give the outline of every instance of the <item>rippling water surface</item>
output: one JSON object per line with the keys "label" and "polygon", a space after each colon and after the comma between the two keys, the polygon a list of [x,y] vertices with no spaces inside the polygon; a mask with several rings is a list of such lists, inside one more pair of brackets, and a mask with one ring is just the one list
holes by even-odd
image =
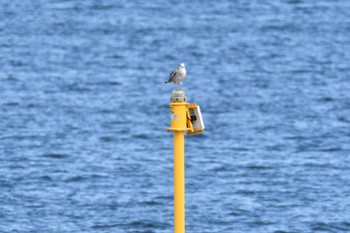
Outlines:
{"label": "rippling water surface", "polygon": [[184,86],[189,101],[201,105],[206,126],[205,134],[186,137],[186,200],[187,232],[202,233],[247,233],[350,232],[350,126],[350,2],[345,0],[323,1],[300,0],[244,1],[204,1],[196,0],[188,2],[87,0],[83,1],[35,0],[29,1],[13,0],[0,2],[0,232],[92,232],[173,233],[173,181],[172,134],[164,130],[170,123],[168,102],[173,86],[164,84],[170,71],[182,62],[186,64],[188,73]]}

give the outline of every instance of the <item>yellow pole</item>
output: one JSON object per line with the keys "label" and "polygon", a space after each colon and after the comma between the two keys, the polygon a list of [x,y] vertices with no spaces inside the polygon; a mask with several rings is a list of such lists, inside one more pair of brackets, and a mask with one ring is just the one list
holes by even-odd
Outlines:
{"label": "yellow pole", "polygon": [[[171,110],[171,127],[166,129],[169,130],[174,131],[174,233],[185,233],[185,168],[184,145],[184,133],[186,130],[188,134],[195,134],[204,131],[204,124],[201,115],[200,108],[195,104],[188,104],[186,101],[185,91],[181,90],[174,90],[172,93],[170,106]],[[196,121],[194,126],[193,121]]]}
{"label": "yellow pole", "polygon": [[188,130],[187,125],[187,106],[186,99],[184,91],[180,90],[173,91],[172,99],[172,103],[170,104],[171,112],[171,128],[167,129],[174,131],[174,233],[185,233],[185,170],[184,147],[184,131]]}
{"label": "yellow pole", "polygon": [[174,233],[185,233],[185,177],[184,156],[184,131],[174,131]]}

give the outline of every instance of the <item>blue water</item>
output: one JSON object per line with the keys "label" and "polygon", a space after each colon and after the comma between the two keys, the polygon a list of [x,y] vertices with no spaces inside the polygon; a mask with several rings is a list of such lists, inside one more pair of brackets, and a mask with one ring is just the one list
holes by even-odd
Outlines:
{"label": "blue water", "polygon": [[172,133],[164,130],[170,123],[169,99],[174,85],[164,84],[170,72],[182,62],[186,64],[188,74],[184,84],[188,100],[201,106],[206,127],[205,134],[186,137],[186,217],[187,233],[277,233],[350,232],[350,2],[346,0],[318,1],[307,0],[217,1],[204,1],[196,0],[185,2],[170,1],[56,0],[1,0],[0,6],[0,232],[92,232],[173,233],[173,172]]}

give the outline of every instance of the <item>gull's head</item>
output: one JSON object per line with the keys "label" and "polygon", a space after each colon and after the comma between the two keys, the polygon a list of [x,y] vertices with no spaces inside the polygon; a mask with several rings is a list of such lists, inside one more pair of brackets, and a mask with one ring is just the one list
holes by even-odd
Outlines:
{"label": "gull's head", "polygon": [[181,63],[179,67],[181,68],[185,68],[185,67],[184,63]]}

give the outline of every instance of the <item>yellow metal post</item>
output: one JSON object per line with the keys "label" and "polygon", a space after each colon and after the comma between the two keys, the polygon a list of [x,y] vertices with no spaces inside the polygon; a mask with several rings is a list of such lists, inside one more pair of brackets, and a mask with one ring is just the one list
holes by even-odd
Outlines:
{"label": "yellow metal post", "polygon": [[185,233],[185,177],[184,156],[184,131],[174,131],[174,233]]}
{"label": "yellow metal post", "polygon": [[180,90],[175,90],[171,98],[172,102],[170,105],[171,111],[171,128],[167,129],[174,131],[174,233],[185,233],[185,170],[184,147],[184,132],[188,130],[187,125],[187,106],[186,99],[184,91]]}
{"label": "yellow metal post", "polygon": [[166,130],[174,131],[174,233],[185,233],[185,169],[184,146],[184,136],[186,130],[188,134],[194,134],[198,133],[203,132],[204,128],[204,123],[203,123],[199,107],[195,104],[188,104],[186,101],[185,91],[181,90],[174,90],[171,97],[171,102],[170,106],[171,110],[171,127]]}

